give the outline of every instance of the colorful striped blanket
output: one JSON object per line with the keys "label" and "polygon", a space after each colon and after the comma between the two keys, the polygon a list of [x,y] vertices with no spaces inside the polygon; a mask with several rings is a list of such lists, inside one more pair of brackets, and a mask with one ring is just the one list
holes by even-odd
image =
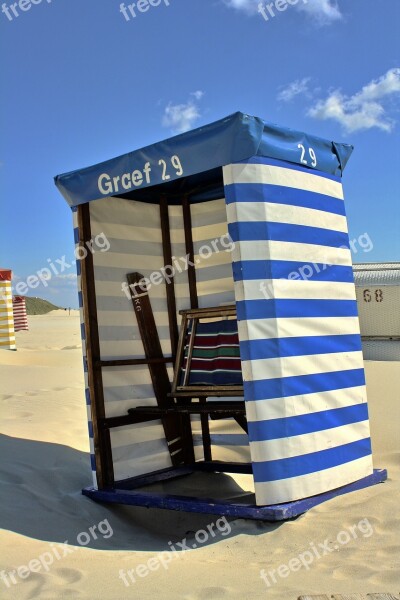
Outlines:
{"label": "colorful striped blanket", "polygon": [[[190,370],[190,375],[187,385],[243,385],[242,377],[237,324],[235,319],[225,319],[211,322],[198,322],[196,331]],[[183,379],[187,364],[188,349],[191,333],[191,328],[187,334],[180,386],[183,384]]]}

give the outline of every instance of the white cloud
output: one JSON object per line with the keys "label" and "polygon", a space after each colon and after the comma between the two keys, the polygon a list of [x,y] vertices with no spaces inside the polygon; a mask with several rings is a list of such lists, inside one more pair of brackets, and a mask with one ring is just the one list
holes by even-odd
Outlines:
{"label": "white cloud", "polygon": [[55,277],[58,279],[71,280],[75,280],[77,279],[77,275],[76,273],[72,273],[70,274],[60,274]]}
{"label": "white cloud", "polygon": [[200,100],[204,95],[204,92],[200,90],[196,90],[198,91],[192,92],[191,96],[192,95],[194,96],[196,100]]}
{"label": "white cloud", "polygon": [[201,116],[200,110],[198,104],[204,94],[202,90],[198,90],[191,93],[188,102],[181,104],[173,104],[170,102],[165,108],[162,120],[162,125],[171,129],[175,133],[182,133],[191,129],[195,123]]}
{"label": "white cloud", "polygon": [[332,91],[326,99],[318,101],[315,106],[309,109],[308,115],[317,119],[324,120],[330,119],[339,122],[347,132],[351,132],[370,129],[375,127],[387,132],[391,132],[395,123],[387,114],[382,101],[388,97],[400,93],[400,68],[393,68],[378,79],[372,81],[366,85],[358,92],[352,96],[346,96],[339,90]]}
{"label": "white cloud", "polygon": [[246,13],[251,15],[257,13],[257,9],[259,0],[223,0],[225,5],[230,8],[245,12]]}
{"label": "white cloud", "polygon": [[278,101],[290,102],[294,98],[299,95],[309,95],[309,89],[308,85],[310,81],[310,77],[306,77],[294,81],[289,84],[281,89],[277,96]]}
{"label": "white cloud", "polygon": [[315,21],[319,24],[330,24],[343,18],[337,0],[308,0],[305,2],[303,0],[296,5],[300,10],[306,13]]}
{"label": "white cloud", "polygon": [[[341,19],[342,15],[337,0],[298,0],[298,4],[293,4],[296,8],[304,12],[312,18],[312,20],[320,24],[329,24]],[[223,0],[224,4],[229,8],[244,12],[249,15],[255,15],[259,12],[258,7],[260,3],[260,0]],[[268,2],[264,0],[264,7]],[[288,3],[288,7],[290,8],[290,3]]]}

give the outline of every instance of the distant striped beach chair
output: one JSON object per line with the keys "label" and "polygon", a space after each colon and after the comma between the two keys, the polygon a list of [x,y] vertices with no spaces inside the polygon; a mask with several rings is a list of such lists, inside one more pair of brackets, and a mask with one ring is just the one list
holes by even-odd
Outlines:
{"label": "distant striped beach chair", "polygon": [[12,273],[10,270],[0,269],[0,348],[16,350],[16,346],[14,326],[12,295],[11,285]]}
{"label": "distant striped beach chair", "polygon": [[27,317],[25,297],[21,296],[13,296],[13,306],[14,326],[15,332],[20,331],[29,331]]}

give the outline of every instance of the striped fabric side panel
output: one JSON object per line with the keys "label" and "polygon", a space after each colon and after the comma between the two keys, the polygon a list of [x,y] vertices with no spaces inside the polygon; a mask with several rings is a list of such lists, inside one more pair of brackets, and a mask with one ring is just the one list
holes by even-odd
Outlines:
{"label": "striped fabric side panel", "polygon": [[276,160],[254,157],[248,161],[224,167],[224,177],[229,231],[234,243],[233,266],[245,398],[257,504],[271,504],[291,501],[321,493],[360,479],[373,471],[362,353],[342,188],[340,179]]}
{"label": "striped fabric side panel", "polygon": [[[109,241],[109,246],[93,254],[101,359],[144,358],[144,350],[126,279],[126,274],[137,271],[149,278],[164,267],[161,234],[159,206],[115,198],[106,198],[90,204],[92,237],[101,236]],[[111,433],[114,473],[116,481],[171,466],[171,460],[160,420],[147,423],[112,429]],[[128,409],[137,406],[157,406],[149,371],[146,366],[127,366],[123,367],[104,367],[102,371],[106,417],[126,415]],[[149,295],[163,352],[166,356],[171,354],[165,284],[162,278],[160,283],[148,285]],[[176,256],[185,256],[184,240],[181,236]],[[177,287],[182,287],[182,295],[187,295],[187,285],[181,279]],[[171,226],[173,230],[181,226],[171,218]],[[168,371],[172,381],[172,364]]]}
{"label": "striped fabric side panel", "polygon": [[14,327],[16,332],[24,330],[29,331],[28,324],[26,308],[26,302],[24,297],[13,297],[13,305]]}
{"label": "striped fabric side panel", "polygon": [[[82,292],[81,269],[80,259],[76,258],[78,295],[80,316],[80,324],[82,347],[82,353],[84,373],[85,391],[85,397],[87,412],[88,428],[90,455],[90,462],[92,474],[93,485],[96,489],[97,487],[96,461],[94,447],[94,437],[92,417],[91,406],[91,397],[88,379],[88,373],[86,347],[86,331],[84,315],[83,298]],[[79,250],[79,235],[78,224],[77,209],[73,207],[72,211],[74,232],[75,252],[75,256],[79,257],[81,254]]]}
{"label": "striped fabric side panel", "polygon": [[16,350],[16,344],[14,326],[13,308],[12,297],[11,281],[0,281],[0,348],[12,350]]}

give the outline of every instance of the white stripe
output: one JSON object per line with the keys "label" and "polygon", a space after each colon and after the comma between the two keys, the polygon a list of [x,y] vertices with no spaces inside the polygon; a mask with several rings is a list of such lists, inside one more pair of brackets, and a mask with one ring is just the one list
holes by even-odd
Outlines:
{"label": "white stripe", "polygon": [[[138,357],[141,358],[144,356],[143,345],[141,340],[134,340],[120,341],[116,340],[104,341],[100,341],[101,360],[114,359],[126,359]],[[164,356],[170,356],[171,352],[171,346],[169,338],[168,340],[161,340],[161,345]]]}
{"label": "white stripe", "polygon": [[[138,460],[137,458],[128,458],[125,460],[115,460],[113,464],[114,468],[114,475],[116,480],[122,480],[131,477],[149,473],[161,469],[171,467],[172,464],[169,452],[165,450],[165,452],[154,454],[149,454],[148,456],[142,457]],[[130,456],[134,456],[135,452],[135,444],[128,447]]]}
{"label": "white stripe", "polygon": [[356,300],[354,283],[315,281],[301,279],[299,274],[299,279],[274,279],[237,281],[235,285],[236,301],[266,299],[283,299],[287,298],[296,299],[321,299],[344,300]]}
{"label": "white stripe", "polygon": [[250,361],[243,361],[242,365],[243,381],[249,381],[266,380],[271,379],[320,373],[324,373],[363,368],[363,358],[361,350],[353,352],[343,352],[324,354],[283,357],[265,359],[261,359]]}
{"label": "white stripe", "polygon": [[289,436],[279,439],[254,442],[250,442],[251,455],[253,462],[259,462],[289,458],[311,453],[325,450],[361,440],[370,437],[369,420],[358,422],[328,429],[296,436]]}
{"label": "white stripe", "polygon": [[151,421],[149,424],[144,423],[115,428],[112,429],[112,444],[113,450],[126,447],[133,443],[137,444],[149,442],[158,442],[162,439],[166,445],[164,431],[160,421]]}
{"label": "white stripe", "polygon": [[274,222],[278,223],[308,226],[347,233],[348,229],[346,217],[344,216],[315,209],[275,203],[247,202],[235,202],[227,205],[227,210],[228,222]]}
{"label": "white stripe", "polygon": [[225,185],[229,185],[235,183],[260,183],[295,188],[343,199],[343,191],[341,183],[332,180],[314,173],[311,174],[287,168],[267,165],[247,164],[233,164],[223,167],[223,176]]}
{"label": "white stripe", "polygon": [[102,267],[125,269],[129,272],[131,272],[137,269],[142,273],[143,270],[149,270],[150,272],[158,270],[158,271],[164,266],[163,257],[161,256],[134,255],[134,248],[132,248],[132,254],[112,252],[112,248],[107,252],[94,254],[95,260],[95,268]]}
{"label": "white stripe", "polygon": [[[128,306],[132,307],[132,303],[130,298],[125,294],[129,294],[129,288],[126,280],[116,281],[107,281],[96,279],[96,293],[97,297],[100,296],[117,297],[126,299]],[[148,290],[150,293],[150,299],[160,299],[161,298],[166,299],[166,286],[163,278],[160,284],[155,285],[150,282],[148,286]],[[174,285],[175,289],[175,293],[189,298],[188,287],[188,283],[175,283]]]}
{"label": "white stripe", "polygon": [[240,341],[269,339],[273,338],[331,335],[360,334],[358,317],[328,317],[324,318],[316,317],[303,317],[297,318],[259,319],[238,322],[239,337]]}
{"label": "white stripe", "polygon": [[232,302],[233,303],[235,302],[234,289],[234,285],[232,273],[232,268],[230,263],[229,266],[229,271],[227,270],[228,277],[218,279],[218,281],[212,280],[197,282],[197,290],[198,296],[212,295],[215,293],[216,285],[218,285],[218,293],[231,292]]}
{"label": "white stripe", "polygon": [[[206,245],[202,251],[202,255],[198,254],[194,254],[194,261],[196,265],[196,269],[204,269],[212,267],[226,265],[227,267],[227,273],[231,273],[231,264],[232,260],[230,252],[222,251],[217,252],[213,250],[211,246]],[[200,250],[201,248],[197,249]]]}
{"label": "white stripe", "polygon": [[340,408],[363,403],[367,401],[365,385],[356,387],[320,392],[272,399],[268,400],[250,401],[245,401],[246,413],[248,421],[260,421],[286,417],[291,417]]}
{"label": "white stripe", "polygon": [[[251,241],[243,241],[236,244],[232,252],[232,257],[233,261],[247,260],[272,260],[295,261],[309,263],[313,274],[319,272],[312,263],[322,263],[327,266],[325,270],[328,270],[330,265],[337,265],[352,266],[351,253],[349,249],[293,242],[262,240],[253,240]],[[299,270],[301,276],[304,272],[303,267],[301,271]]]}
{"label": "white stripe", "polygon": [[[122,312],[114,311],[98,311],[98,324],[100,327],[105,326],[111,326],[115,327],[120,326],[137,326],[136,316],[133,310],[131,301],[128,305],[130,310],[127,315],[126,311]],[[157,322],[158,326],[168,326],[169,322],[167,312],[163,311],[164,312],[157,312]]]}
{"label": "white stripe", "polygon": [[[93,237],[102,233],[105,233],[112,246],[112,240],[129,240],[133,244],[137,242],[146,242],[161,243],[161,234],[159,228],[154,228],[142,226],[140,224],[134,225],[102,222],[92,219],[91,224]],[[170,234],[174,236],[174,242],[185,244],[184,229],[170,229]],[[130,222],[134,222],[134,217],[129,217]],[[143,220],[143,213],[140,218]]]}
{"label": "white stripe", "polygon": [[209,224],[198,226],[192,221],[193,230],[192,235],[194,243],[205,243],[210,242],[215,239],[216,240],[221,237],[226,235],[228,230],[226,219],[226,209],[224,206],[219,215],[216,213],[212,215],[212,220]]}
{"label": "white stripe", "polygon": [[362,458],[328,469],[292,478],[282,479],[273,482],[255,483],[256,497],[256,501],[257,505],[264,505],[277,504],[301,499],[329,491],[353,482],[372,474],[373,470],[371,456],[367,456]]}
{"label": "white stripe", "polygon": [[110,387],[114,388],[120,386],[133,385],[136,383],[144,384],[151,383],[151,379],[147,365],[138,365],[138,366],[102,368],[102,375],[104,388]]}

